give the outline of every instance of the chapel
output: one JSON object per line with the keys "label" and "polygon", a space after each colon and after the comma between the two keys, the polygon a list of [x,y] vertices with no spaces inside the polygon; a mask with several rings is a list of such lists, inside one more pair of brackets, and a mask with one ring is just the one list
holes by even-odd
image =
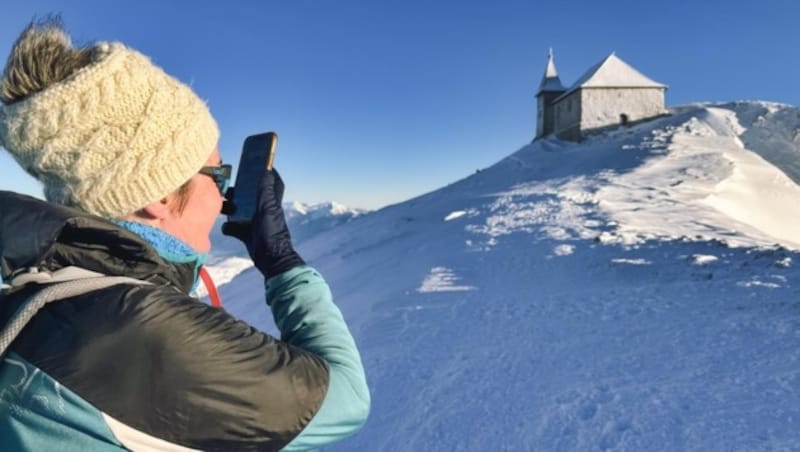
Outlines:
{"label": "chapel", "polygon": [[572,141],[580,141],[588,134],[614,127],[629,125],[665,114],[665,92],[668,87],[645,76],[613,53],[589,69],[571,87],[566,88],[561,84],[555,65],[551,48],[547,58],[547,65],[536,96],[538,101],[536,139],[553,134],[560,139]]}

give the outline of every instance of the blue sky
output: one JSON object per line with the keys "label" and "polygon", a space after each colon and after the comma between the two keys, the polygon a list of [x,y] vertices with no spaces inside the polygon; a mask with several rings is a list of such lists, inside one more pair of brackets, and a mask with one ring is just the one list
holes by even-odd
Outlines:
{"label": "blue sky", "polygon": [[[540,2],[526,1],[305,1],[70,1],[6,0],[3,7],[0,54],[4,60],[18,34],[34,16],[60,12],[76,43],[104,40],[119,40],[151,56],[156,63],[192,86],[209,104],[222,129],[220,145],[225,161],[236,161],[246,135],[274,129],[280,137],[276,164],[287,183],[286,199],[310,202],[333,200],[355,207],[376,208],[436,189],[492,164],[529,142],[535,133],[535,93],[543,72],[548,47],[553,47],[561,79],[567,86],[612,51],[648,76],[670,86],[667,95],[668,106],[697,101],[765,100],[800,105],[797,23],[800,2],[792,1],[605,1]],[[0,188],[39,194],[38,186],[2,151],[0,155]]]}

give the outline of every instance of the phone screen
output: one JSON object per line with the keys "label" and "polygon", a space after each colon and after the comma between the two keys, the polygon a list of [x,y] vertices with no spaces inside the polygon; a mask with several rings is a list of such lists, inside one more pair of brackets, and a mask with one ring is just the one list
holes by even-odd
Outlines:
{"label": "phone screen", "polygon": [[243,147],[234,184],[234,196],[232,201],[236,208],[235,214],[228,216],[229,221],[250,221],[255,212],[259,181],[262,175],[271,164],[278,136],[273,131],[263,134],[253,135],[246,138]]}

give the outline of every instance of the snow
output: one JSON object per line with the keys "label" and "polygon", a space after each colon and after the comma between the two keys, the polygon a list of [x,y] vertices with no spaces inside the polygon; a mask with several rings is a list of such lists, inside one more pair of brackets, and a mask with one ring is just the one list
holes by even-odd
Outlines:
{"label": "snow", "polygon": [[447,215],[444,219],[444,221],[450,221],[459,218],[463,216],[468,212],[465,211],[454,211]]}
{"label": "snow", "polygon": [[[800,244],[798,205],[800,109],[755,101],[724,104],[696,104],[671,109],[671,116],[600,135],[578,144],[549,139],[535,141],[489,168],[441,189],[310,235],[297,246],[306,260],[325,275],[361,349],[373,399],[372,414],[362,433],[327,450],[800,450],[800,271],[795,264]],[[266,331],[276,332],[263,301],[261,276],[250,267],[219,288],[227,310]],[[221,256],[243,255],[222,243]]]}
{"label": "snow", "polygon": [[352,218],[367,213],[362,209],[355,209],[336,202],[327,202],[312,204],[308,204],[295,201],[293,202],[284,203],[284,210],[289,221],[294,220],[296,218],[301,218],[304,220],[319,218],[344,217]]}
{"label": "snow", "polygon": [[[235,257],[219,258],[213,259],[207,262],[206,267],[215,285],[220,286],[228,283],[245,270],[253,266],[252,261],[248,258],[233,256]],[[203,284],[199,284],[192,295],[196,297],[205,297],[208,293],[206,288]]]}
{"label": "snow", "polygon": [[429,275],[425,277],[417,291],[421,293],[432,292],[452,292],[477,290],[471,286],[457,285],[456,282],[462,278],[456,276],[453,270],[443,267],[434,267]]}
{"label": "snow", "polygon": [[694,265],[698,265],[700,266],[710,264],[714,262],[718,261],[718,257],[713,255],[696,254],[692,256],[692,261]]}
{"label": "snow", "polygon": [[555,246],[553,250],[553,254],[557,256],[567,256],[573,254],[576,248],[572,245],[566,244],[560,244]]}
{"label": "snow", "polygon": [[616,258],[611,260],[611,262],[620,264],[641,265],[650,265],[651,262],[643,258]]}
{"label": "snow", "polygon": [[[299,246],[308,238],[317,235],[324,231],[348,222],[367,212],[363,209],[351,208],[335,202],[308,204],[295,201],[283,203],[284,210],[294,243]],[[213,251],[205,265],[215,284],[219,287],[232,281],[238,275],[254,266],[243,244],[239,241],[221,234],[221,227],[226,218],[220,216],[214,228],[212,235]],[[199,284],[193,295],[199,297],[204,297],[208,294],[204,285]]]}

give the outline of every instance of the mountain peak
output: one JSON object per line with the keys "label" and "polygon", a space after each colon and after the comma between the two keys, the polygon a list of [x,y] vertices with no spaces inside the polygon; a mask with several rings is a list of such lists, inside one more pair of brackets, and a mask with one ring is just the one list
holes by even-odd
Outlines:
{"label": "mountain peak", "polygon": [[365,209],[351,208],[343,204],[333,201],[328,201],[310,204],[297,201],[293,201],[284,203],[284,210],[289,218],[308,216],[312,216],[315,218],[320,218],[330,216],[345,216],[354,217],[367,212]]}

